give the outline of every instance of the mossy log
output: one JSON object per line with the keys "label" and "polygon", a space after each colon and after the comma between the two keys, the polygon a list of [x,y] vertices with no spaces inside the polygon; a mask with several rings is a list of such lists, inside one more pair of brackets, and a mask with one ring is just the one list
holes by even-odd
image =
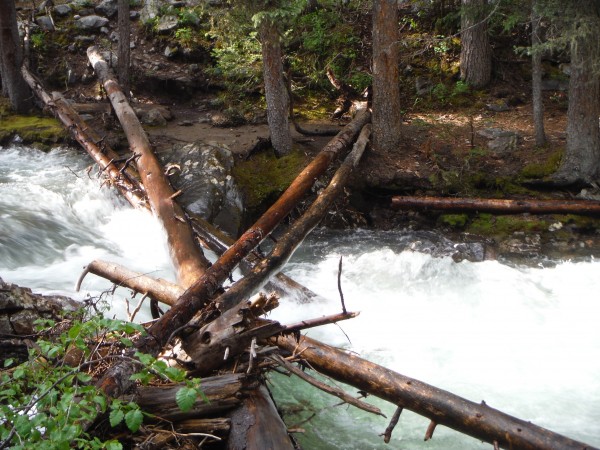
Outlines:
{"label": "mossy log", "polygon": [[412,378],[408,377],[344,351],[337,349],[304,336],[298,341],[292,337],[283,336],[270,340],[288,354],[296,355],[311,367],[323,374],[431,419],[432,423],[426,435],[430,438],[436,424],[443,425],[498,447],[514,450],[594,450],[594,447],[573,440],[523,420],[511,416],[488,406],[484,402],[478,404]]}
{"label": "mossy log", "polygon": [[535,214],[570,214],[594,216],[600,216],[600,202],[588,200],[515,200],[501,199],[433,197],[429,196],[422,197],[406,196],[393,196],[390,203],[394,209],[422,209],[464,212],[473,211],[501,214],[520,214],[524,213]]}

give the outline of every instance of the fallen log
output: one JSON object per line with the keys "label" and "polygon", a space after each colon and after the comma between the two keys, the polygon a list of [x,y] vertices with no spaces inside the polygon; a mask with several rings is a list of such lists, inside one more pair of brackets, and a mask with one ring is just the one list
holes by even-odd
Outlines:
{"label": "fallen log", "polygon": [[518,200],[470,198],[423,197],[405,196],[393,196],[390,203],[394,209],[425,209],[464,212],[475,211],[502,214],[520,214],[524,213],[537,214],[572,214],[594,216],[600,216],[600,202],[588,200]]}
{"label": "fallen log", "polygon": [[78,115],[59,93],[54,93],[52,97],[44,90],[40,82],[23,66],[21,71],[24,79],[44,104],[49,107],[55,116],[59,118],[74,138],[98,164],[103,172],[107,174],[117,188],[133,207],[137,207],[146,203],[145,193],[129,171],[129,178],[115,165],[111,163],[116,154]]}
{"label": "fallen log", "polygon": [[286,427],[278,413],[265,386],[261,385],[253,391],[244,399],[243,406],[231,414],[231,428],[226,448],[230,450],[262,450],[266,449],[281,450],[294,450],[295,447],[286,431]]}
{"label": "fallen log", "polygon": [[234,284],[216,300],[220,310],[228,310],[260,288],[272,275],[280,270],[287,262],[297,247],[312,230],[320,222],[327,212],[329,207],[342,191],[353,169],[358,163],[367,144],[370,133],[370,125],[366,124],[363,128],[358,139],[351,152],[336,172],[329,184],[309,208],[290,228],[278,241],[268,256],[256,264],[251,271],[241,280]]}
{"label": "fallen log", "polygon": [[324,173],[332,160],[353,140],[370,118],[370,113],[366,110],[361,112],[333,139],[324,148],[300,174],[282,195],[253,226],[248,229],[179,299],[176,304],[151,326],[146,337],[142,338],[138,344],[139,348],[146,352],[157,352],[165,345],[168,339],[174,331],[182,327],[203,307],[209,302],[217,290],[243,258],[247,256],[279,223],[294,207],[297,203],[312,186],[317,178]]}
{"label": "fallen log", "polygon": [[167,305],[173,305],[175,302],[185,291],[182,287],[162,279],[155,279],[146,275],[134,271],[114,263],[98,260],[94,260],[85,267],[76,284],[75,290],[79,291],[83,280],[88,273],[92,273],[108,280],[119,286],[123,286],[148,296]]}
{"label": "fallen log", "polygon": [[210,264],[194,241],[192,230],[185,217],[184,211],[174,199],[175,193],[163,172],[163,168],[154,154],[147,136],[125,96],[96,47],[91,47],[87,49],[88,58],[104,88],[127,137],[132,152],[140,155],[137,165],[141,180],[145,188],[152,209],[165,228],[172,259],[176,268],[178,281],[184,288],[193,284]]}
{"label": "fallen log", "polygon": [[528,422],[511,416],[488,406],[484,402],[477,404],[453,394],[415,379],[410,378],[349,353],[332,347],[304,336],[298,341],[292,337],[281,336],[270,339],[270,343],[279,346],[286,354],[297,355],[314,369],[323,374],[431,419],[434,424],[443,425],[480,440],[502,448],[517,450],[594,450],[594,447],[573,440]]}

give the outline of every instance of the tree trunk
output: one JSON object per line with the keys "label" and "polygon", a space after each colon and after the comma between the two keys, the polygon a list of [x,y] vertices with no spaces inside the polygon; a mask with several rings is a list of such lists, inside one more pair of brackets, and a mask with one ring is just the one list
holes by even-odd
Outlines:
{"label": "tree trunk", "polygon": [[264,87],[267,106],[267,118],[273,147],[278,157],[287,154],[292,150],[292,141],[289,123],[289,100],[284,78],[280,38],[277,26],[271,19],[266,18],[261,21],[259,28],[260,39],[262,48]]}
{"label": "tree trunk", "polygon": [[14,110],[20,113],[26,113],[32,106],[31,93],[21,74],[20,70],[23,63],[23,54],[21,45],[21,41],[19,37],[15,3],[13,0],[0,0],[0,72],[2,79],[2,88],[3,92],[7,93]]}
{"label": "tree trunk", "polygon": [[129,96],[129,78],[130,56],[130,13],[129,0],[118,0],[118,31],[119,35],[118,48],[118,79],[121,86],[126,95]]}
{"label": "tree trunk", "polygon": [[324,173],[333,159],[353,140],[370,118],[368,111],[363,111],[334,138],[324,148],[300,174],[282,195],[257,222],[246,231],[205,273],[178,301],[176,305],[168,311],[157,321],[153,324],[149,331],[149,336],[141,346],[146,352],[151,348],[157,351],[164,345],[173,331],[185,325],[193,316],[197,312],[210,301],[212,296],[227,278],[241,260],[246,256],[273,231],[277,224],[295,207],[297,203],[313,185],[316,179]]}
{"label": "tree trunk", "polygon": [[469,198],[425,197],[393,196],[391,202],[394,209],[424,209],[465,212],[472,211],[487,212],[501,214],[519,214],[523,213],[538,214],[572,214],[594,216],[600,216],[600,202],[584,200],[517,200]]}
{"label": "tree trunk", "polygon": [[372,62],[373,84],[373,99],[372,103],[373,121],[373,149],[377,152],[387,153],[399,151],[401,136],[401,111],[399,77],[398,45],[399,41],[398,20],[398,5],[396,0],[374,0],[373,5],[373,53]]}
{"label": "tree trunk", "polygon": [[531,12],[532,34],[532,94],[533,114],[535,134],[535,141],[537,146],[542,146],[546,143],[546,139],[544,127],[544,109],[542,91],[541,87],[542,81],[542,56],[540,28],[541,16],[538,11],[537,1],[533,0]]}
{"label": "tree trunk", "polygon": [[488,24],[485,18],[485,12],[486,0],[462,0],[461,21],[461,42],[460,65],[460,78],[474,88],[484,88],[491,80],[492,54],[488,34]]}
{"label": "tree trunk", "polygon": [[405,376],[351,354],[303,336],[299,341],[292,337],[272,338],[271,342],[308,363],[311,367],[323,374],[431,419],[433,424],[443,425],[480,440],[503,448],[517,450],[593,450],[593,447],[577,442],[525,421],[515,418],[490,407],[483,402],[478,404],[417,380]]}
{"label": "tree trunk", "polygon": [[576,2],[574,7],[576,16],[571,38],[571,73],[569,87],[569,97],[566,151],[558,171],[554,174],[553,179],[558,185],[587,185],[596,180],[600,175],[600,130],[598,118],[600,114],[600,87],[598,65],[600,50],[598,43],[600,39],[600,19],[596,0],[584,0]]}
{"label": "tree trunk", "polygon": [[161,221],[166,230],[172,259],[177,270],[179,284],[184,287],[188,287],[196,281],[209,264],[194,240],[191,228],[182,209],[174,200],[175,194],[170,184],[163,173],[163,169],[153,152],[147,136],[130,105],[119,86],[110,73],[107,65],[96,47],[90,47],[87,52],[90,61],[98,77],[102,83],[126,135],[132,152],[140,155],[137,165],[142,182],[145,187],[151,207],[155,214]]}

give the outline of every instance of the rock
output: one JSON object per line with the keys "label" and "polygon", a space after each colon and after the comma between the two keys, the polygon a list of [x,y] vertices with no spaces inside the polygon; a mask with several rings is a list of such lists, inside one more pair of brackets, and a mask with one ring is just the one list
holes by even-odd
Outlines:
{"label": "rock", "polygon": [[173,15],[166,15],[159,18],[158,22],[155,29],[159,33],[167,33],[176,29],[179,21],[178,17]]}
{"label": "rock", "polygon": [[77,311],[82,305],[75,301],[66,297],[60,296],[44,296],[32,293],[30,289],[4,282],[0,277],[0,335],[5,334],[12,335],[22,335],[33,334],[35,331],[33,322],[38,319],[45,318],[57,319],[63,311]]}
{"label": "rock", "polygon": [[540,255],[542,250],[541,240],[541,236],[537,234],[527,234],[523,232],[515,232],[511,237],[499,243],[499,251],[506,256],[536,257]]}
{"label": "rock", "polygon": [[407,235],[407,241],[400,243],[405,245],[406,249],[423,253],[429,254],[434,257],[451,257],[456,263],[465,260],[473,262],[480,262],[486,259],[486,253],[484,245],[478,242],[464,243],[456,243],[440,234],[433,231],[416,231]]}
{"label": "rock", "polygon": [[90,15],[88,16],[82,17],[75,22],[75,26],[80,29],[87,30],[97,30],[103,27],[109,23],[109,19],[95,15]]}
{"label": "rock", "polygon": [[170,166],[177,169],[169,178],[176,190],[182,190],[183,194],[178,197],[178,201],[192,212],[197,214],[232,235],[237,236],[240,230],[244,211],[241,194],[231,174],[234,163],[233,156],[230,150],[223,145],[198,141],[193,143],[175,147],[172,152],[160,156],[165,167]]}
{"label": "rock", "polygon": [[152,108],[152,109],[141,111],[141,114],[139,114],[140,122],[146,125],[150,125],[152,127],[164,127],[167,123],[167,119],[162,115],[161,111],[157,108]]}
{"label": "rock", "polygon": [[143,6],[140,15],[141,20],[145,23],[155,19],[159,14],[161,4],[161,0],[143,0]]}
{"label": "rock", "polygon": [[541,85],[541,90],[560,91],[567,91],[568,89],[569,82],[565,80],[547,79],[543,79]]}
{"label": "rock", "polygon": [[52,20],[49,16],[40,16],[35,19],[36,24],[43,30],[46,31],[54,31],[55,29],[54,24]]}
{"label": "rock", "polygon": [[60,5],[56,5],[54,8],[54,12],[56,15],[61,17],[68,16],[72,13],[73,10],[70,5],[66,4],[62,4]]}
{"label": "rock", "polygon": [[433,83],[429,78],[421,77],[417,77],[415,81],[415,86],[417,95],[425,95],[430,93],[433,89]]}
{"label": "rock", "polygon": [[165,57],[170,58],[174,57],[177,53],[178,49],[176,47],[172,47],[168,45],[165,49],[163,53]]}
{"label": "rock", "polygon": [[483,137],[489,139],[488,148],[495,153],[502,154],[514,151],[517,147],[520,137],[518,133],[495,128],[488,128],[477,132],[478,135]]}
{"label": "rock", "polygon": [[498,102],[491,103],[486,105],[487,109],[494,112],[505,112],[510,110],[510,108],[508,104],[504,101],[496,101]]}
{"label": "rock", "polygon": [[130,11],[130,18],[133,22],[134,21],[140,18],[140,15],[139,11]]}
{"label": "rock", "polygon": [[108,18],[111,18],[117,14],[118,9],[118,5],[116,0],[104,0],[99,4],[95,8],[96,13],[101,14]]}

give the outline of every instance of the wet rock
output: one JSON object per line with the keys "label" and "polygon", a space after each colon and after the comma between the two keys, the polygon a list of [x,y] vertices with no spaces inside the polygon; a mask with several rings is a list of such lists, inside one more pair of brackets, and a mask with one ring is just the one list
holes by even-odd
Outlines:
{"label": "wet rock", "polygon": [[40,16],[35,19],[36,24],[43,30],[46,31],[54,31],[55,29],[54,24],[52,20],[49,16]]}
{"label": "wet rock", "polygon": [[410,235],[410,241],[407,246],[408,249],[422,253],[429,254],[434,257],[450,257],[457,262],[463,261],[480,262],[486,259],[486,253],[484,245],[478,242],[464,243],[456,243],[438,233],[431,231],[416,231]]}
{"label": "wet rock", "polygon": [[499,249],[500,253],[506,256],[537,257],[542,253],[542,242],[540,234],[527,234],[523,232],[515,232],[511,237],[499,243]]}
{"label": "wet rock", "polygon": [[107,18],[111,18],[117,14],[118,9],[118,5],[116,0],[104,0],[95,7],[95,11],[99,14],[101,14]]}
{"label": "wet rock", "polygon": [[66,4],[61,4],[63,5],[56,5],[54,8],[54,13],[58,16],[62,17],[69,16],[72,12],[73,10],[70,5]]}
{"label": "wet rock", "polygon": [[168,168],[171,163],[170,179],[175,189],[182,190],[182,194],[178,197],[178,201],[190,210],[232,235],[238,235],[242,223],[243,209],[242,196],[231,174],[234,162],[232,153],[227,147],[219,144],[197,141],[197,142],[174,148],[173,152],[161,156],[162,163]]}
{"label": "wet rock", "polygon": [[0,277],[0,334],[17,335],[31,334],[35,331],[33,322],[38,319],[45,318],[51,318],[55,319],[59,317],[62,311],[74,311],[80,308],[81,304],[71,299],[61,296],[44,296],[32,293],[30,289],[4,282]]}
{"label": "wet rock", "polygon": [[103,27],[108,24],[109,20],[105,17],[94,15],[87,15],[89,16],[82,17],[75,22],[75,26],[80,29],[85,30],[97,30]]}

